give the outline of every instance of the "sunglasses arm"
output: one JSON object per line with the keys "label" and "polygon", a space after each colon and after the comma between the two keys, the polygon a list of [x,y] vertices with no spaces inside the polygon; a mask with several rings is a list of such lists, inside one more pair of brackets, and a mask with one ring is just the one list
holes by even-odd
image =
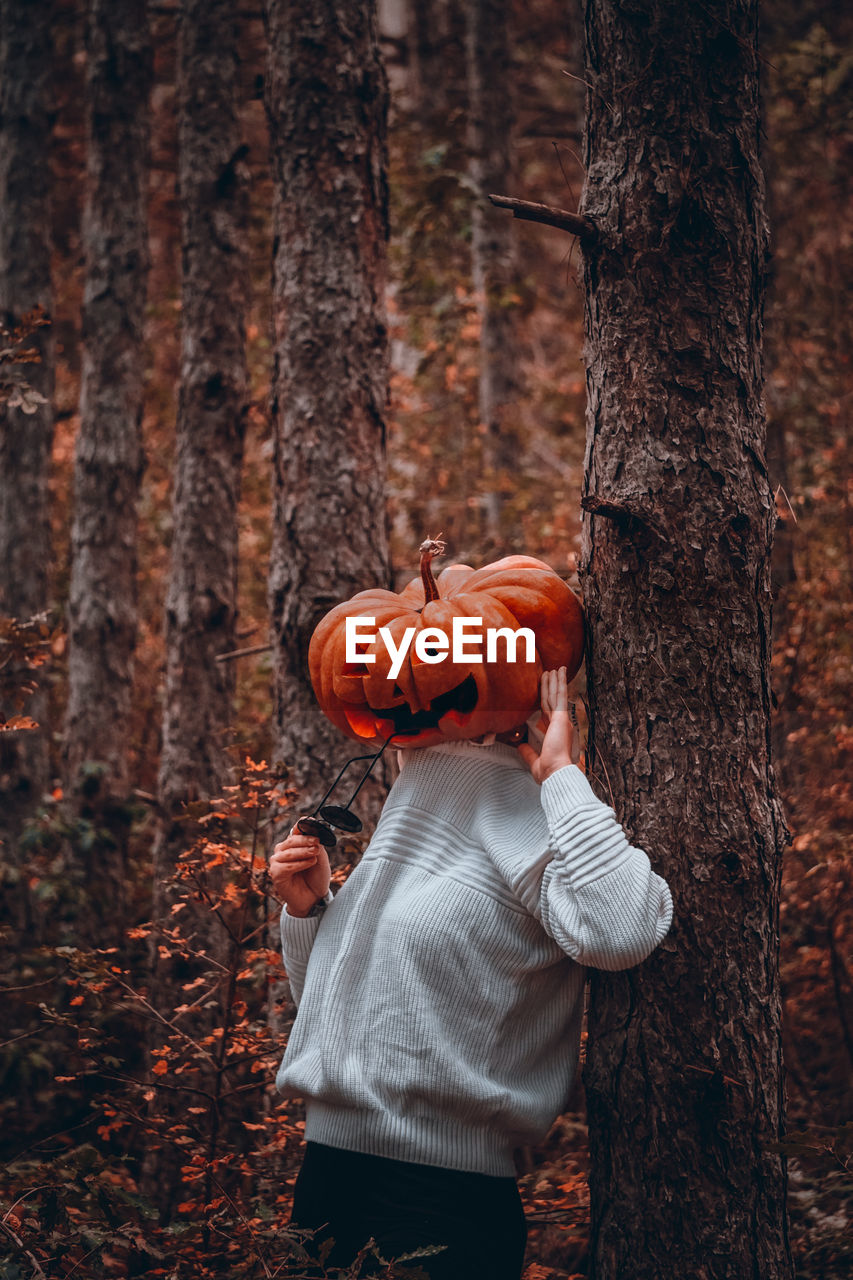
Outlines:
{"label": "sunglasses arm", "polygon": [[369,759],[371,763],[346,807],[353,801],[372,770],[376,762],[381,756],[394,735],[392,734],[385,741],[377,753],[370,755],[364,755],[352,758],[345,763],[323,797],[319,802],[311,816],[315,816],[325,804],[336,788],[344,774],[351,764]]}
{"label": "sunglasses arm", "polygon": [[371,757],[359,757],[359,759],[371,759],[371,763],[362,778],[346,805],[347,809],[353,803],[376,763],[382,755],[394,735],[392,734],[384,742],[378,752]]}

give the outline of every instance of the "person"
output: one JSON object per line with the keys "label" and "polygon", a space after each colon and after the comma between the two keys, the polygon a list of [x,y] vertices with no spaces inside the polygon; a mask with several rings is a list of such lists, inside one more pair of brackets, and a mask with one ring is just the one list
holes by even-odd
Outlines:
{"label": "person", "polygon": [[435,1280],[519,1280],[527,1234],[515,1176],[514,1149],[541,1141],[567,1100],[577,1068],[586,966],[619,971],[645,959],[667,934],[673,916],[670,891],[643,851],[630,845],[612,810],[596,797],[580,767],[568,702],[566,669],[541,677],[543,740],[538,755],[533,746],[459,741],[401,752],[402,766],[360,864],[332,898],[328,858],[322,844],[295,831],[275,846],[269,870],[282,903],[282,950],[298,1014],[275,1082],[282,1094],[305,1098],[307,1151],[294,1190],[293,1224],[335,1241],[327,1264],[347,1265],[371,1236],[387,1259],[430,1245],[442,1249],[417,1263]]}

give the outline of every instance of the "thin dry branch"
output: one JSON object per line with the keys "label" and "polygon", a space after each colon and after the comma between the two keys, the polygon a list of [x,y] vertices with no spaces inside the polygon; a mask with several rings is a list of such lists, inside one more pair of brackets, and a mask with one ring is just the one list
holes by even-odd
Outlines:
{"label": "thin dry branch", "polygon": [[236,650],[226,652],[217,656],[216,662],[224,662],[246,656],[254,655],[270,651],[273,645],[267,643]]}
{"label": "thin dry branch", "polygon": [[18,1248],[25,1254],[33,1268],[33,1276],[38,1278],[38,1280],[47,1280],[46,1274],[40,1265],[36,1257],[24,1244],[22,1240],[9,1225],[5,1220],[0,1220],[0,1227]]}
{"label": "thin dry branch", "polygon": [[490,201],[495,207],[509,209],[515,218],[537,222],[559,228],[577,236],[582,242],[590,243],[597,237],[597,228],[593,220],[583,215],[547,205],[495,194],[489,194]]}

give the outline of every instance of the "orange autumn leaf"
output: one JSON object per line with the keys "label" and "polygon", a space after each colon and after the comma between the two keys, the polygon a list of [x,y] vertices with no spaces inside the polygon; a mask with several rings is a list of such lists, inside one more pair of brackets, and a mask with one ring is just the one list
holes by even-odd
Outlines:
{"label": "orange autumn leaf", "polygon": [[0,725],[0,733],[29,730],[34,730],[39,727],[37,722],[29,716],[17,715],[10,718]]}
{"label": "orange autumn leaf", "polygon": [[205,849],[206,856],[205,863],[206,868],[209,869],[221,865],[227,861],[227,855],[228,851],[227,846],[220,844],[208,843]]}

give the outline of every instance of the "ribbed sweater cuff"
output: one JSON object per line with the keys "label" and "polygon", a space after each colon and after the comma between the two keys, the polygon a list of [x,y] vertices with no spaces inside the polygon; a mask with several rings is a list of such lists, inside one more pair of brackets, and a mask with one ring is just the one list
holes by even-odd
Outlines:
{"label": "ribbed sweater cuff", "polygon": [[631,856],[631,847],[612,810],[596,796],[582,771],[574,765],[568,765],[547,778],[541,787],[541,800],[548,824],[559,851],[559,860],[568,874],[573,888],[577,890],[622,866]]}
{"label": "ribbed sweater cuff", "polygon": [[290,916],[284,908],[281,913],[281,935],[283,950],[293,958],[306,959],[310,954],[322,916],[304,917],[298,917]]}
{"label": "ribbed sweater cuff", "polygon": [[541,800],[547,819],[552,826],[569,810],[591,802],[597,805],[602,803],[595,794],[581,769],[574,765],[568,765],[549,776],[541,786]]}

